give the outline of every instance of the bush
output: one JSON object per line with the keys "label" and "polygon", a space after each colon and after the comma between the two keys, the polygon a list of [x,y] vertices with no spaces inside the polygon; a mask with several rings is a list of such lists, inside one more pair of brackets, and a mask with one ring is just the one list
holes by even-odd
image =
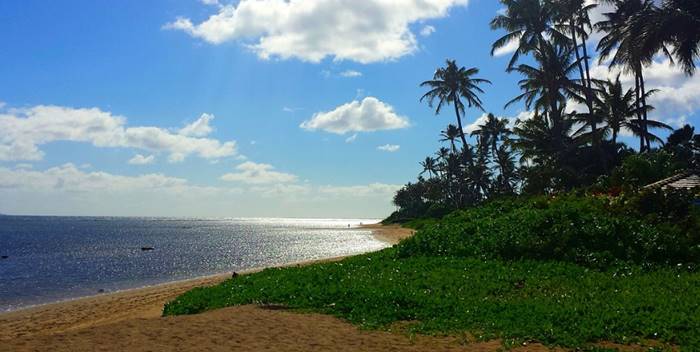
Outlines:
{"label": "bush", "polygon": [[662,193],[653,193],[616,198],[570,195],[551,198],[543,197],[498,201],[476,208],[455,212],[433,226],[426,227],[399,246],[399,256],[406,257],[419,255],[467,257],[514,260],[528,259],[566,261],[597,268],[603,268],[624,263],[673,265],[681,263],[693,266],[700,263],[700,229],[697,211],[691,208],[688,195],[679,193],[672,193],[667,196]]}

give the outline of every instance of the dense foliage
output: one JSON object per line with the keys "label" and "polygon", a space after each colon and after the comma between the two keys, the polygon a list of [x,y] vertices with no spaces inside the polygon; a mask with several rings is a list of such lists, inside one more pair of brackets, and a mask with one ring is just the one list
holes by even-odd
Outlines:
{"label": "dense foliage", "polygon": [[[649,117],[654,108],[647,102],[658,90],[647,86],[643,72],[657,54],[665,55],[679,64],[689,75],[694,73],[696,60],[700,57],[700,8],[696,0],[615,0],[595,1],[573,0],[500,0],[505,9],[491,21],[492,29],[506,32],[493,45],[492,53],[514,42],[517,46],[506,71],[522,75],[519,85],[521,93],[505,105],[523,102],[527,111],[516,120],[496,117],[490,114],[470,125],[469,129],[463,126],[467,108],[485,109],[479,97],[487,80],[475,77],[479,69],[459,67],[454,60],[448,60],[445,66],[437,69],[433,78],[420,84],[429,89],[423,97],[439,115],[447,105],[453,105],[457,125],[448,125],[441,135],[448,145],[421,162],[424,170],[416,182],[407,184],[395,197],[394,202],[400,210],[388,220],[401,221],[417,217],[438,216],[450,210],[477,205],[487,200],[514,194],[554,194],[592,185],[637,188],[644,182],[653,182],[682,168],[699,167],[700,137],[690,125],[671,133],[666,143],[653,130],[671,130],[670,126]],[[599,61],[621,70],[635,83],[624,85],[619,75],[613,79],[602,80],[591,75],[589,43],[594,30],[601,34],[596,47]],[[645,174],[641,172],[644,162],[651,161],[660,150],[672,157],[669,164],[656,164]],[[602,2],[613,7],[596,23],[592,22],[590,12]],[[623,132],[638,137],[639,146],[636,152],[617,139]],[[626,159],[638,152],[640,158],[628,160],[621,173],[614,173]]]}
{"label": "dense foliage", "polygon": [[700,214],[691,204],[693,192],[672,192],[650,191],[629,196],[617,197],[583,197],[571,195],[552,198],[542,197],[498,201],[448,215],[435,225],[426,227],[415,236],[405,241],[398,249],[400,257],[421,256],[444,256],[514,260],[528,259],[566,261],[592,267],[605,269],[615,265],[627,264],[650,265],[682,265],[694,267],[700,263]]}

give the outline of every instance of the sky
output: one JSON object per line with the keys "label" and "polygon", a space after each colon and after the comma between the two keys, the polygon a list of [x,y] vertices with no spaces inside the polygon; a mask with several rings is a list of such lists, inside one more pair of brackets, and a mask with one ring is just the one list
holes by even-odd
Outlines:
{"label": "sky", "polygon": [[[502,8],[495,0],[183,0],[59,1],[0,1],[0,214],[133,216],[382,218],[394,210],[391,200],[395,191],[422,171],[418,162],[438,149],[439,132],[455,120],[449,109],[439,115],[419,99],[425,90],[418,86],[448,59],[455,59],[460,66],[480,68],[479,76],[493,81],[482,98],[487,111],[512,120],[529,116],[523,105],[504,108],[505,103],[518,94],[518,76],[505,71],[512,45],[491,55],[491,43],[505,33],[491,30],[488,23]],[[675,127],[700,122],[700,75],[688,77],[661,56],[646,72],[647,87],[661,89],[649,102],[657,108],[651,116]],[[468,132],[484,118],[483,111],[467,110],[465,118]],[[592,71],[597,78],[613,77],[616,73],[596,61]]]}

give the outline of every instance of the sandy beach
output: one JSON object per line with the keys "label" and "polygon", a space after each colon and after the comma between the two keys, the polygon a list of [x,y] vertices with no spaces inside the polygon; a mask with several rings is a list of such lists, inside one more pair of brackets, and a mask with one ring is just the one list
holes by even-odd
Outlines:
{"label": "sandy beach", "polygon": [[[191,288],[216,284],[228,278],[230,273],[214,276],[107,294],[51,304],[0,314],[0,351],[280,351],[489,351],[498,349],[501,344],[494,342],[464,345],[464,339],[445,337],[410,336],[401,332],[365,331],[333,317],[317,314],[302,314],[254,306],[233,307],[191,316],[161,317],[162,308],[165,303]],[[411,235],[414,231],[396,226],[366,225],[378,239],[394,244]],[[312,261],[289,265],[304,265],[320,261]],[[333,258],[322,261],[339,260],[343,258]]]}

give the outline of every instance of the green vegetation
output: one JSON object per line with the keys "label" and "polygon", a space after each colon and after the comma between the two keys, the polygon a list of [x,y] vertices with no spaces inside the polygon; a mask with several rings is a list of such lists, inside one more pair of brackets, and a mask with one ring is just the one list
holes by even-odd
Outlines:
{"label": "green vegetation", "polygon": [[450,257],[398,257],[395,248],[378,253],[353,257],[337,263],[321,264],[297,268],[273,269],[227,281],[219,286],[192,290],[165,306],[164,315],[192,314],[228,306],[246,304],[281,304],[291,309],[331,314],[367,328],[386,328],[396,322],[409,322],[409,331],[423,333],[469,334],[479,339],[502,338],[507,345],[524,341],[537,341],[548,344],[576,347],[603,340],[626,343],[649,339],[680,345],[689,350],[700,348],[700,304],[697,298],[700,294],[700,274],[673,267],[648,272],[636,266],[604,271],[591,270],[572,264],[557,262],[525,261],[510,262]]}

